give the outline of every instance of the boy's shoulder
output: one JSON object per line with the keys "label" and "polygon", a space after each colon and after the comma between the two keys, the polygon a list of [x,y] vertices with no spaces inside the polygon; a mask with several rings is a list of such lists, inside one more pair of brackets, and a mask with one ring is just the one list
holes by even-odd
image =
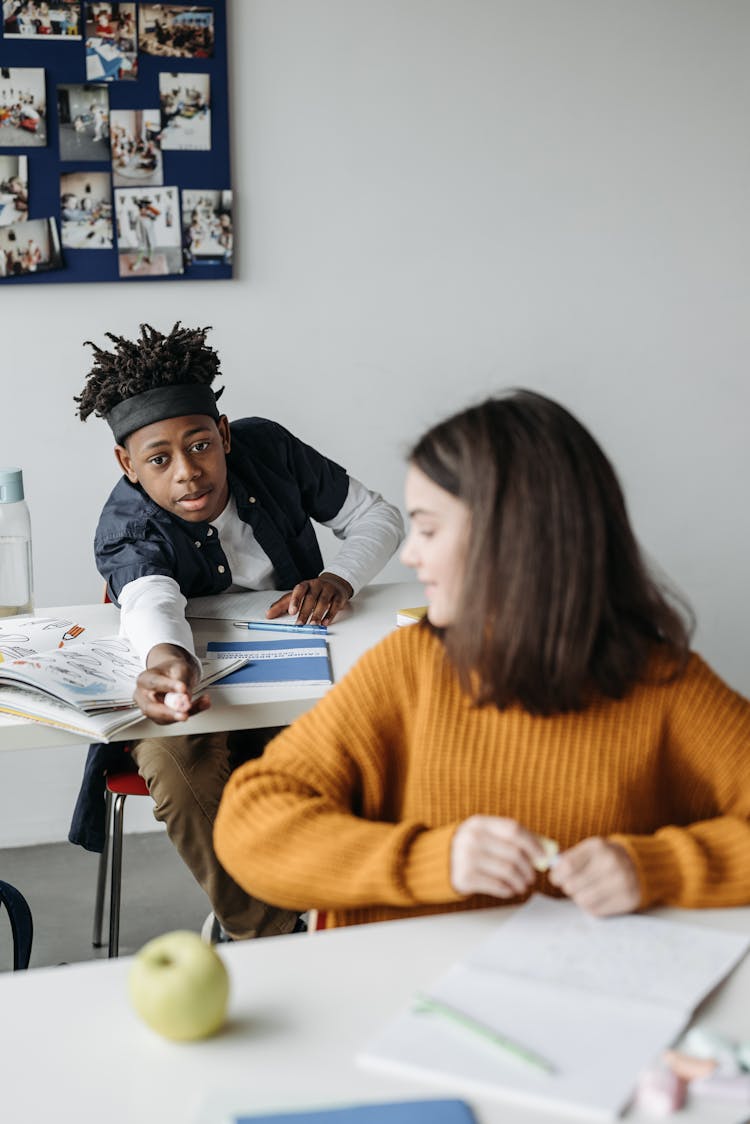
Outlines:
{"label": "boy's shoulder", "polygon": [[272,442],[278,442],[280,438],[290,436],[283,426],[273,420],[258,416],[250,416],[233,420],[229,424],[232,437],[239,440],[253,442],[258,440]]}
{"label": "boy's shoulder", "polygon": [[123,475],[110,493],[102,509],[95,539],[100,540],[123,535],[140,535],[148,524],[169,520],[168,513],[161,508],[137,485],[133,484]]}

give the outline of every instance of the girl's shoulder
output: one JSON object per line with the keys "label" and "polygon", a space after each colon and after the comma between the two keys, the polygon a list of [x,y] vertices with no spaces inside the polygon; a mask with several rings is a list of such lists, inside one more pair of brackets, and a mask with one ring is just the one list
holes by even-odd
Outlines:
{"label": "girl's shoulder", "polygon": [[713,709],[720,710],[729,708],[739,715],[750,717],[750,700],[724,680],[698,652],[691,648],[683,665],[678,665],[661,652],[655,652],[648,669],[642,688],[647,691],[662,691],[669,705],[679,710],[707,713]]}
{"label": "girl's shoulder", "polygon": [[407,626],[395,627],[395,621],[393,630],[365,652],[358,662],[372,667],[377,666],[394,674],[401,674],[406,670],[411,676],[418,675],[434,664],[436,660],[442,664],[445,656],[443,643],[438,634],[425,622]]}

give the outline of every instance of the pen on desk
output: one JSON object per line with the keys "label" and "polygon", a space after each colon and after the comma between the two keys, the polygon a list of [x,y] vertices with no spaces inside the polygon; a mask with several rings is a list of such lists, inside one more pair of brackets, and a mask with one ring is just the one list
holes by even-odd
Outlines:
{"label": "pen on desk", "polygon": [[273,621],[250,621],[246,622],[233,622],[234,627],[251,630],[274,631],[278,631],[296,633],[302,633],[327,634],[327,627],[323,625],[312,624],[298,625],[290,623],[277,622]]}
{"label": "pen on desk", "polygon": [[415,1013],[426,1013],[438,1015],[490,1042],[513,1057],[537,1069],[549,1074],[556,1073],[554,1065],[537,1053],[502,1033],[498,1032],[466,1013],[433,997],[421,994],[416,997],[414,1008]]}

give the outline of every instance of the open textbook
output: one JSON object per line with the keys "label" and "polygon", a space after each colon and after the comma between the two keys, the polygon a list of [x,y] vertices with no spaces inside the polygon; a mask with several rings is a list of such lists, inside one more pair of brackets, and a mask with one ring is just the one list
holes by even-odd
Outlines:
{"label": "open textbook", "polygon": [[[44,723],[102,741],[110,741],[143,716],[140,709],[132,704],[135,682],[143,666],[127,640],[118,636],[88,639],[85,628],[68,619],[21,616],[5,619],[0,625],[0,712]],[[205,687],[242,666],[245,658],[231,660],[204,660],[200,688]]]}
{"label": "open textbook", "polygon": [[596,919],[582,912],[574,903],[535,896],[524,905],[387,1025],[357,1059],[364,1064],[545,1109],[591,1118],[613,1119],[630,1100],[639,1073],[680,1035],[696,1006],[734,967],[750,946],[750,936],[640,915]]}

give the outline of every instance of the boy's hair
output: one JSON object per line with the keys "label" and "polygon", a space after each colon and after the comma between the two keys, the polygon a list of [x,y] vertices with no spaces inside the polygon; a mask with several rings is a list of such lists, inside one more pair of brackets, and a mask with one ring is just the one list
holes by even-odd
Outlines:
{"label": "boy's hair", "polygon": [[614,469],[588,431],[558,403],[530,391],[517,390],[459,413],[431,429],[415,445],[408,460],[436,484],[468,505],[471,518],[466,569],[455,623],[443,632],[447,651],[466,688],[480,705],[492,703],[502,708],[519,702],[531,714],[547,715],[582,709],[597,696],[619,698],[647,674],[656,649],[664,653],[670,676],[682,670],[688,657],[692,615],[686,605],[674,608],[646,568],[629,523],[625,503]]}
{"label": "boy's hair", "polygon": [[115,344],[113,351],[105,351],[90,340],[84,343],[94,349],[95,358],[81,395],[74,397],[82,421],[92,413],[105,418],[114,406],[135,396],[162,387],[193,385],[210,386],[221,368],[217,351],[205,344],[205,337],[210,328],[183,329],[178,321],[167,336],[147,324],[140,325],[140,339],[132,341],[108,332],[104,334]]}

